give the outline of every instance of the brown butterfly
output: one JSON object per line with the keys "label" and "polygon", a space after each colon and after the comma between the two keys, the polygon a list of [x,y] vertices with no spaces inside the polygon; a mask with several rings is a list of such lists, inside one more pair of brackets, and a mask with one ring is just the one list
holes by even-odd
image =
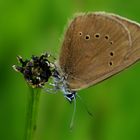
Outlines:
{"label": "brown butterfly", "polygon": [[[51,85],[54,86],[55,91],[59,90],[63,91],[64,97],[70,102],[74,101],[74,109],[70,126],[71,129],[73,126],[74,119],[76,107],[76,102],[75,98],[76,96],[77,91],[88,87],[98,83],[120,72],[133,64],[140,59],[140,25],[137,23],[117,15],[101,12],[97,12],[93,13],[89,13],[80,15],[75,17],[71,22],[65,34],[60,53],[59,59],[54,63],[48,60],[50,55],[46,53],[39,56],[32,56],[30,60],[23,61],[22,57],[18,57],[21,66],[14,65],[13,67],[16,71],[21,72],[26,80],[32,87],[37,88],[42,88],[48,81],[50,77],[53,77],[54,83]],[[93,115],[87,110],[92,117]]]}
{"label": "brown butterfly", "polygon": [[98,83],[120,72],[125,69],[139,60],[140,56],[140,25],[137,23],[117,15],[103,12],[97,12],[93,13],[89,13],[76,16],[71,22],[68,27],[65,34],[59,58],[55,65],[55,70],[53,74],[54,80],[54,86],[60,89],[64,92],[64,96],[71,102],[75,97],[77,91],[88,87]]}
{"label": "brown butterfly", "polygon": [[66,98],[71,102],[75,97],[77,91],[88,87],[98,83],[120,72],[133,64],[140,59],[140,24],[117,15],[103,12],[97,12],[93,13],[82,14],[77,16],[71,21],[65,33],[59,58],[55,63],[51,63],[48,59],[49,55],[47,53],[40,56],[41,57],[34,56],[29,60],[23,61],[21,57],[17,57],[22,66],[13,66],[14,70],[21,72],[24,76],[27,82],[33,87],[43,87],[48,80],[51,76],[54,78],[54,84],[55,90],[62,90]]}

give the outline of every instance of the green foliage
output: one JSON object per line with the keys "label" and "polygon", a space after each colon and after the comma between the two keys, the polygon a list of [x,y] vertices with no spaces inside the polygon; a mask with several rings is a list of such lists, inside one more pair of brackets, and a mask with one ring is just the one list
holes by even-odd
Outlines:
{"label": "green foliage", "polygon": [[[58,57],[59,51],[61,44],[60,38],[63,33],[63,30],[69,18],[73,16],[73,14],[77,12],[100,11],[112,12],[140,22],[139,7],[140,2],[135,0],[131,1],[131,0],[76,0],[39,0],[41,1],[33,0],[26,0],[22,1],[12,0],[1,0],[0,3],[0,75],[0,140],[23,140],[24,132],[27,98],[28,88],[22,76],[17,74],[12,68],[11,66],[16,63],[16,56],[20,54],[24,58],[29,58],[32,54],[39,55],[43,52],[47,51],[57,57]],[[77,108],[75,126],[71,133],[69,129],[69,125],[73,107],[63,97],[61,93],[53,95],[43,93],[41,96],[41,100],[38,123],[38,127],[35,139],[38,140],[44,140],[48,139],[55,140],[116,140],[135,140],[140,139],[139,133],[140,127],[140,110],[139,112],[140,104],[140,89],[139,85],[140,81],[140,67],[138,63],[137,64],[117,75],[93,87],[80,91],[79,94],[85,101],[91,111],[95,115],[95,119],[88,116],[81,103],[77,99]]]}

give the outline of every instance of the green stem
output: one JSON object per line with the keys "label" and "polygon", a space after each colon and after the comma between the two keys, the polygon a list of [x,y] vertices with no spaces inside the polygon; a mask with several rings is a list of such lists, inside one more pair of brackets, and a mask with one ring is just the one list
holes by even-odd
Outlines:
{"label": "green stem", "polygon": [[25,140],[33,140],[34,138],[35,132],[37,127],[36,122],[37,124],[37,120],[39,105],[40,93],[41,89],[34,89],[30,87],[29,86],[30,90],[30,91],[28,95],[29,99],[28,97],[27,113],[26,119],[25,134]]}

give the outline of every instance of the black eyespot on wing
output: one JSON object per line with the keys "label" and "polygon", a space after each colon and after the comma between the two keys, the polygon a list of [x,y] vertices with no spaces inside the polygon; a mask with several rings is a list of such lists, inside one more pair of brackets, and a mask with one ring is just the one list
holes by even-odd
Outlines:
{"label": "black eyespot on wing", "polygon": [[110,56],[114,56],[114,52],[110,52]]}
{"label": "black eyespot on wing", "polygon": [[105,39],[108,40],[109,39],[109,35],[105,35]]}
{"label": "black eyespot on wing", "polygon": [[97,39],[101,38],[100,37],[100,34],[98,33],[97,33],[93,36]]}
{"label": "black eyespot on wing", "polygon": [[112,66],[113,64],[112,60],[111,62],[110,60],[109,65]]}
{"label": "black eyespot on wing", "polygon": [[110,41],[111,46],[113,43],[113,41]]}
{"label": "black eyespot on wing", "polygon": [[87,40],[91,39],[90,38],[90,35],[86,35],[85,38]]}
{"label": "black eyespot on wing", "polygon": [[79,36],[82,36],[84,34],[81,32],[79,32]]}

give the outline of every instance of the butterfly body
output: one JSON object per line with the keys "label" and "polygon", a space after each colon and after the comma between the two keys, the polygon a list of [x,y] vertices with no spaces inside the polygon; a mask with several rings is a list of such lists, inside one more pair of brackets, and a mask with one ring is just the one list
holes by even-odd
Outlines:
{"label": "butterfly body", "polygon": [[61,90],[62,91],[65,98],[71,103],[72,101],[75,97],[77,92],[70,89],[68,86],[66,81],[67,77],[64,75],[62,76],[61,74],[63,73],[60,73],[57,69],[57,68],[56,66],[52,74],[54,84],[53,82],[53,85],[55,89],[55,92],[57,90]]}

